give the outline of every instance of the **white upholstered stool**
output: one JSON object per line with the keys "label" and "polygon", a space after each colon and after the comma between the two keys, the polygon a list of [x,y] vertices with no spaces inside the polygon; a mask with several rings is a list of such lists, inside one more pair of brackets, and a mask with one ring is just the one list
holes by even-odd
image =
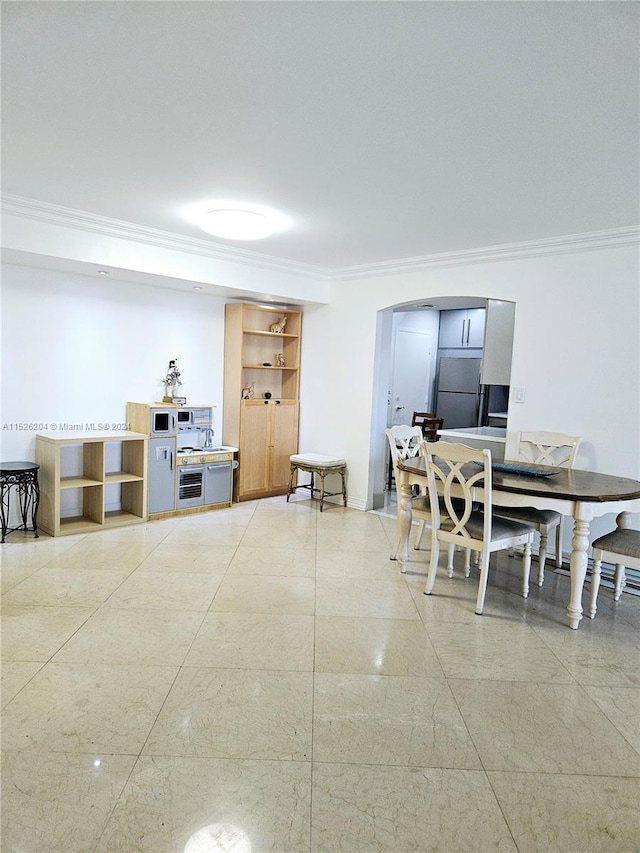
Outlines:
{"label": "white upholstered stool", "polygon": [[615,530],[598,538],[592,543],[593,555],[593,567],[591,583],[591,592],[588,613],[589,617],[593,619],[596,613],[596,605],[601,573],[601,563],[603,559],[616,565],[614,577],[614,600],[618,602],[625,583],[625,565],[640,570],[640,530],[631,528],[631,515],[627,512],[621,512],[616,519],[617,525]]}
{"label": "white upholstered stool", "polygon": [[[320,494],[320,509],[322,513],[324,498],[342,494],[344,506],[347,507],[347,500],[345,480],[346,466],[346,461],[342,458],[313,453],[294,454],[290,458],[291,471],[287,495],[287,503],[290,496],[298,488],[308,488],[313,499],[315,492]],[[342,490],[335,492],[325,492],[325,476],[333,473],[341,475]],[[297,484],[297,475],[298,469],[310,473],[311,479],[309,484]],[[317,474],[320,478],[320,488],[315,487],[314,478]]]}

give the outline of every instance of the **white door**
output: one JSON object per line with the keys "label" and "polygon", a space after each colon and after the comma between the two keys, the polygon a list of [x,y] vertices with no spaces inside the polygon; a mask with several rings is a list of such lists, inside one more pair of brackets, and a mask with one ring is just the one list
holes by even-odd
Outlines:
{"label": "white door", "polygon": [[396,329],[393,354],[393,374],[388,419],[388,424],[410,424],[414,411],[429,411],[432,351],[432,335],[430,331],[400,327]]}

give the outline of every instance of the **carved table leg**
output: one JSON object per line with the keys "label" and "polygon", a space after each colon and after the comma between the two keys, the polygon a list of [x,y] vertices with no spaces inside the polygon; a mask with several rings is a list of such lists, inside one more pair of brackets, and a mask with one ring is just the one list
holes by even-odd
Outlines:
{"label": "carved table leg", "polygon": [[398,556],[401,566],[401,572],[406,572],[409,564],[409,544],[412,520],[411,499],[412,495],[412,491],[408,476],[404,472],[400,472],[400,493],[398,511],[398,531],[399,541]]}
{"label": "carved table leg", "polygon": [[570,599],[567,611],[570,627],[575,630],[582,618],[583,611],[581,602],[588,561],[587,552],[589,544],[590,520],[587,509],[584,504],[576,504],[574,516],[574,528],[572,542],[572,551],[570,561],[570,576],[571,586]]}

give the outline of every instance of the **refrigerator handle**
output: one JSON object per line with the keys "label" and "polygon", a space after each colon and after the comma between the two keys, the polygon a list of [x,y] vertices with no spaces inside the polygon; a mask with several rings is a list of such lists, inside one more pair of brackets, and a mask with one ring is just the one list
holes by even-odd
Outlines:
{"label": "refrigerator handle", "polygon": [[173,451],[170,451],[170,470],[173,471],[174,469],[174,462],[173,455],[174,457]]}
{"label": "refrigerator handle", "polygon": [[467,346],[469,344],[470,332],[470,326],[471,320],[470,317],[467,321],[467,329],[466,342]]}
{"label": "refrigerator handle", "polygon": [[464,344],[464,335],[466,320],[463,320],[462,326],[461,345],[462,347]]}

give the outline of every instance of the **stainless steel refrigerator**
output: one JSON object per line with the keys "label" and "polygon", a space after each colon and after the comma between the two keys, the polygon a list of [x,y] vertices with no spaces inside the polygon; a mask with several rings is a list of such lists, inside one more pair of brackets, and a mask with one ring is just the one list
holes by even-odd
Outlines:
{"label": "stainless steel refrigerator", "polygon": [[482,360],[478,358],[464,358],[442,357],[439,362],[438,380],[436,396],[436,416],[444,419],[443,429],[455,429],[463,427],[476,427],[478,423],[480,400],[480,381]]}

